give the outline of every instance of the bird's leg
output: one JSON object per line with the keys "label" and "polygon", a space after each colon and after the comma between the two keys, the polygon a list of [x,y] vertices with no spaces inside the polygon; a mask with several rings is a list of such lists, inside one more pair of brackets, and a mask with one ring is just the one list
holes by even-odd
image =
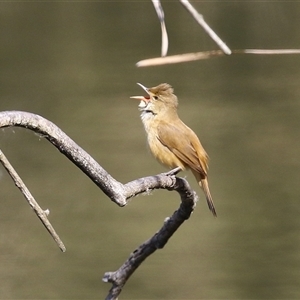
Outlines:
{"label": "bird's leg", "polygon": [[181,167],[177,167],[173,169],[168,172],[162,173],[164,175],[168,176],[177,175],[181,170],[182,172],[182,168]]}

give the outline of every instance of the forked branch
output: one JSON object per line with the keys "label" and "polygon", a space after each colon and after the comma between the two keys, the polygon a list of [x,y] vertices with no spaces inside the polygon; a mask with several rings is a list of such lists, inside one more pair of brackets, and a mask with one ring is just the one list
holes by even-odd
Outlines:
{"label": "forked branch", "polygon": [[120,183],[115,179],[105,170],[85,151],[52,122],[38,115],[26,112],[18,111],[4,111],[0,113],[0,128],[15,126],[26,128],[40,134],[53,144],[57,149],[74,163],[79,168],[114,202],[121,207],[126,205],[128,200],[136,195],[156,189],[164,189],[177,191],[180,195],[181,199],[181,203],[179,209],[173,213],[173,215],[165,221],[161,229],[151,238],[145,242],[134,251],[123,265],[117,271],[104,273],[103,281],[112,283],[112,287],[106,299],[116,299],[130,276],[146,258],[158,249],[163,248],[170,238],[183,222],[189,218],[196,204],[197,196],[185,179],[174,177],[181,169],[175,169],[170,172],[138,179],[125,184]]}
{"label": "forked branch", "polygon": [[174,55],[167,56],[168,44],[168,38],[167,31],[164,19],[164,13],[163,9],[159,0],[152,0],[155,9],[159,20],[161,24],[162,37],[161,56],[142,60],[136,63],[136,67],[145,67],[169,64],[173,64],[207,59],[228,55],[234,54],[244,54],[267,55],[300,54],[300,49],[251,49],[231,50],[225,43],[206,22],[203,17],[194,7],[188,0],[179,0],[180,2],[185,8],[193,17],[196,21],[203,29],[208,35],[218,46],[222,50],[203,51],[191,53],[186,53]]}

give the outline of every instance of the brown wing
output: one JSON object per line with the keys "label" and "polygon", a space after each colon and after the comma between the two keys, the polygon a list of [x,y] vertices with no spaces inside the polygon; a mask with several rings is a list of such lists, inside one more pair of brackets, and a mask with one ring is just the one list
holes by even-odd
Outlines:
{"label": "brown wing", "polygon": [[158,137],[159,141],[181,160],[185,164],[191,169],[199,173],[204,177],[206,177],[207,169],[207,163],[208,157],[199,140],[194,132],[181,121],[173,125],[166,122],[162,122],[158,128]]}

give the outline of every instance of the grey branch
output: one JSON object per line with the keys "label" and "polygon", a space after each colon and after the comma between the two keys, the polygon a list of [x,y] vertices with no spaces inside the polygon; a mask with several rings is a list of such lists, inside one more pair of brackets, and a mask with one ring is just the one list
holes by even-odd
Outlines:
{"label": "grey branch", "polygon": [[104,273],[103,282],[111,282],[113,285],[106,299],[106,300],[117,299],[118,296],[127,280],[145,259],[158,249],[163,248],[169,239],[184,221],[189,218],[195,206],[197,197],[194,191],[191,190],[186,180],[177,177],[176,180],[171,186],[165,187],[177,191],[181,197],[181,204],[178,210],[175,211],[171,217],[166,219],[161,229],[151,238],[145,242],[132,252],[130,256],[122,266],[117,271]]}
{"label": "grey branch", "polygon": [[0,161],[11,177],[15,183],[16,185],[25,197],[27,201],[33,210],[41,221],[61,250],[63,252],[67,251],[63,243],[49,221],[47,217],[50,213],[48,209],[47,210],[43,210],[36,201],[22,180],[12,166],[2,151],[0,149]]}
{"label": "grey branch", "polygon": [[62,153],[67,157],[91,179],[92,179],[94,183],[100,187],[101,189],[109,198],[120,206],[124,206],[128,197],[128,193],[124,185],[114,179],[85,151],[80,147],[60,129],[53,123],[38,115],[26,112],[16,111],[4,111],[0,113],[0,128],[3,127],[17,126],[29,129],[44,136],[48,140]]}
{"label": "grey branch", "polygon": [[138,179],[125,184],[120,183],[98,164],[94,159],[53,123],[46,119],[38,115],[26,112],[18,111],[4,111],[0,113],[0,128],[13,126],[24,127],[44,136],[49,141],[63,154],[68,158],[90,178],[113,202],[122,207],[126,205],[128,200],[136,195],[156,189],[165,189],[178,192],[181,198],[181,203],[179,209],[175,211],[171,217],[166,219],[161,229],[151,238],[145,242],[134,251],[127,260],[117,271],[104,273],[103,281],[112,283],[112,287],[106,299],[116,299],[129,278],[132,274],[146,258],[158,249],[163,248],[170,238],[183,222],[189,218],[194,209],[197,199],[197,195],[190,187],[186,180],[174,176],[181,170],[177,168],[169,172]]}
{"label": "grey branch", "polygon": [[188,0],[180,0],[180,1],[182,4],[194,18],[197,22],[214,41],[220,48],[225,54],[229,55],[231,54],[231,50],[229,48],[221,39],[212,29],[205,21],[202,15],[198,13],[196,9],[190,4]]}

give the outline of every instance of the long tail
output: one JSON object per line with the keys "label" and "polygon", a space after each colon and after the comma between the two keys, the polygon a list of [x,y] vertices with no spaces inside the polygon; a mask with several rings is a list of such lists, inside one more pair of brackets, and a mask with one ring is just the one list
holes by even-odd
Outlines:
{"label": "long tail", "polygon": [[212,198],[209,188],[208,183],[207,177],[203,178],[204,177],[203,174],[201,174],[197,172],[194,170],[192,170],[192,172],[196,179],[199,185],[202,189],[204,192],[207,202],[209,208],[212,213],[216,218],[217,216],[217,215]]}
{"label": "long tail", "polygon": [[207,178],[203,179],[200,179],[202,180],[198,183],[200,184],[204,192],[207,202],[209,208],[212,213],[216,218],[217,216],[217,215],[213,201],[212,196],[211,196],[208,184]]}

